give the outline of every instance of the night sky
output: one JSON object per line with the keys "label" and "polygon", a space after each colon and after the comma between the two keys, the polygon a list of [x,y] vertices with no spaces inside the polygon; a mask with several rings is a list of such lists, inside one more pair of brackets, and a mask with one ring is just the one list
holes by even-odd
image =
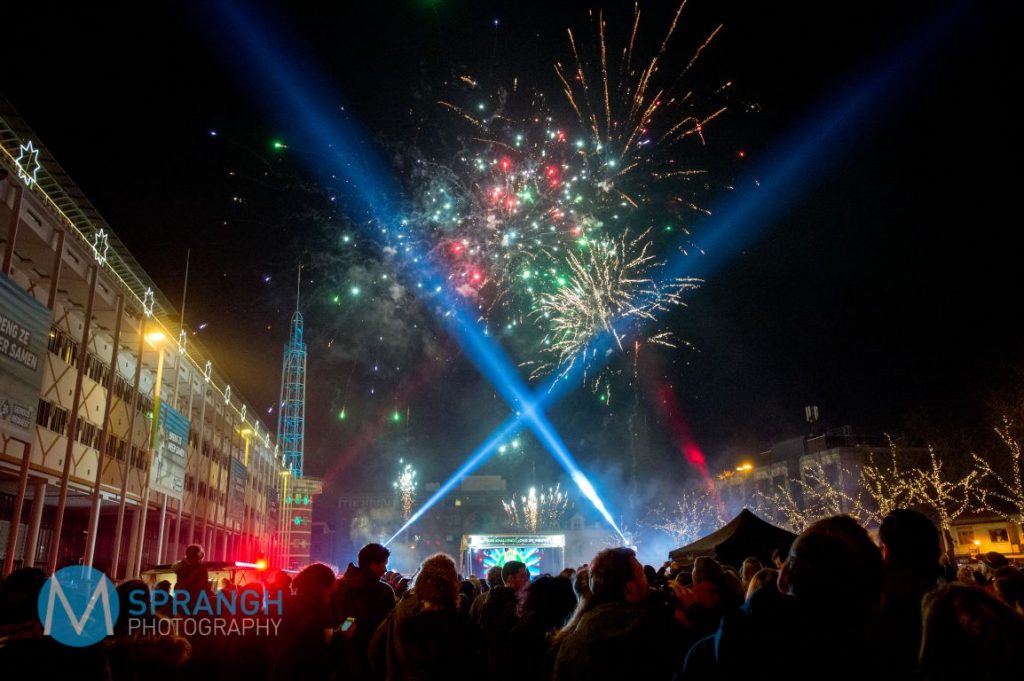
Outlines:
{"label": "night sky", "polygon": [[[707,281],[672,322],[695,349],[655,353],[643,362],[641,387],[625,389],[609,407],[582,388],[553,411],[554,421],[584,465],[608,485],[629,468],[617,443],[635,398],[647,426],[643,467],[650,477],[678,481],[689,475],[654,402],[658,386],[670,385],[695,441],[716,467],[804,431],[803,406],[816,403],[827,426],[852,425],[857,432],[902,432],[909,420],[977,427],[984,397],[1022,365],[1024,350],[1016,330],[1022,280],[1019,206],[1021,111],[1013,102],[1021,84],[1020,12],[1007,3],[974,3],[924,61],[838,146],[815,159],[814,185],[794,188],[794,198],[751,244]],[[422,309],[393,320],[403,341],[375,349],[350,315],[339,320],[327,300],[338,276],[318,256],[323,231],[345,222],[330,190],[307,179],[295,153],[271,147],[281,133],[260,107],[260,78],[243,67],[200,3],[129,5],[113,9],[35,2],[6,8],[0,87],[171,300],[180,300],[187,248],[193,249],[186,322],[213,353],[237,389],[262,410],[277,401],[281,349],[294,302],[295,267],[307,263],[305,320],[310,354],[306,473],[322,474],[335,467],[334,492],[387,484],[401,454],[417,463],[423,480],[440,480],[507,415],[505,406]],[[413,121],[431,107],[434,88],[454,74],[514,75],[554,91],[553,61],[567,58],[565,27],[582,25],[592,3],[410,1],[366,3],[291,2],[275,9],[281,31],[307,48],[380,148],[425,142]],[[683,15],[684,36],[699,36],[723,22],[722,37],[702,60],[715,81],[733,81],[735,108],[709,127],[705,152],[721,187],[730,184],[814,110],[884,63],[885,55],[917,36],[942,3],[757,3],[692,0]],[[534,477],[554,481],[557,470],[538,444],[516,458],[486,467],[519,483]],[[645,23],[666,25],[675,3],[645,2]],[[607,3],[610,26],[628,16],[630,3]]]}

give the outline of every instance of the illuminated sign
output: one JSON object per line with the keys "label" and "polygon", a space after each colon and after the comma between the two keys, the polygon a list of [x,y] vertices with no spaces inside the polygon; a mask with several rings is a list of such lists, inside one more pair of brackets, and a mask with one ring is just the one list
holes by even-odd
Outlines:
{"label": "illuminated sign", "polygon": [[469,535],[467,547],[472,549],[493,548],[512,548],[521,547],[544,548],[565,548],[565,535]]}

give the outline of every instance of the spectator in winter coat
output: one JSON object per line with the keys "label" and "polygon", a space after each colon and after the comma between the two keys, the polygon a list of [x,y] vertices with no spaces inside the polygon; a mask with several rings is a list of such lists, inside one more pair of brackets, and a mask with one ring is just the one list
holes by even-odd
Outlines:
{"label": "spectator in winter coat", "polygon": [[590,565],[590,586],[592,594],[578,614],[570,632],[560,639],[554,662],[552,681],[597,681],[601,679],[671,679],[685,652],[685,632],[669,606],[651,598],[642,566],[630,548],[616,548],[601,551]]}
{"label": "spectator in winter coat", "polygon": [[521,596],[529,583],[529,571],[524,563],[517,561],[508,561],[502,567],[502,585],[497,586],[489,592],[489,598],[481,609],[479,622],[485,638],[489,672],[488,678],[499,679],[510,664],[514,664],[512,657],[516,654],[509,647],[509,636],[519,619],[518,614]]}
{"label": "spectator in winter coat", "polygon": [[486,575],[486,581],[488,589],[476,597],[470,608],[470,615],[479,626],[480,623],[480,614],[483,607],[489,598],[492,590],[496,587],[502,585],[502,570],[501,566],[495,566],[490,567]]}
{"label": "spectator in winter coat", "polygon": [[371,642],[369,654],[371,670],[386,681],[424,681],[438,679],[449,681],[469,681],[478,679],[483,665],[481,636],[479,630],[468,616],[458,611],[459,581],[454,561],[447,555],[437,554],[426,559],[419,569],[409,595],[396,606],[378,629]]}
{"label": "spectator in winter coat", "polygon": [[332,623],[334,627],[340,626],[349,618],[354,618],[353,627],[349,641],[350,661],[350,677],[354,679],[369,678],[368,653],[370,642],[379,626],[395,606],[396,600],[394,591],[391,586],[381,580],[386,572],[391,551],[379,544],[371,543],[363,547],[358,554],[358,567],[350,563],[343,577],[337,580],[331,599]]}
{"label": "spectator in winter coat", "polygon": [[200,592],[206,591],[210,596],[210,582],[207,568],[203,561],[205,556],[203,548],[195,543],[186,547],[185,557],[172,565],[172,569],[176,574],[176,583],[174,587],[175,594],[188,593],[188,611],[192,610]]}
{"label": "spectator in winter coat", "polygon": [[307,681],[318,681],[328,679],[336,666],[329,647],[331,624],[329,600],[335,577],[333,570],[324,564],[316,563],[303,569],[295,578],[293,583],[295,595],[286,599],[283,605],[283,613],[276,640],[277,647],[271,677],[272,681],[295,679]]}

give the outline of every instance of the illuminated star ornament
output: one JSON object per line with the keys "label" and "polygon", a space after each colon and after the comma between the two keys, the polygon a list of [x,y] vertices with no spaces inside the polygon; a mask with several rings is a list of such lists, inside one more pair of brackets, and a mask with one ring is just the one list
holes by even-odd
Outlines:
{"label": "illuminated star ornament", "polygon": [[24,144],[19,146],[19,155],[16,160],[17,172],[18,177],[25,182],[28,187],[32,187],[37,181],[37,175],[41,165],[39,161],[39,150],[35,149],[31,140]]}
{"label": "illuminated star ornament", "polygon": [[107,263],[107,259],[109,248],[109,236],[104,229],[99,229],[94,233],[92,247],[97,264],[102,267]]}
{"label": "illuminated star ornament", "polygon": [[203,369],[204,381],[207,383],[209,383],[211,379],[212,369],[212,363],[208,360],[205,364]]}
{"label": "illuminated star ornament", "polygon": [[143,312],[147,318],[152,317],[155,305],[155,295],[152,288],[147,288],[143,296],[142,300]]}
{"label": "illuminated star ornament", "polygon": [[224,398],[225,404],[229,404],[231,400],[231,387],[229,384],[225,389],[224,394]]}
{"label": "illuminated star ornament", "polygon": [[184,353],[186,345],[187,334],[185,330],[181,329],[179,333],[178,342],[177,342],[179,353]]}

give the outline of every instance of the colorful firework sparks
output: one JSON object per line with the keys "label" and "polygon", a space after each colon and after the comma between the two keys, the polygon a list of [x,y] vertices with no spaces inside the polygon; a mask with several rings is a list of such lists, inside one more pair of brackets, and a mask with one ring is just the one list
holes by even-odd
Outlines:
{"label": "colorful firework sparks", "polygon": [[[673,346],[680,343],[660,328],[645,331],[640,323],[683,303],[683,293],[699,283],[689,278],[661,282],[660,272],[669,252],[691,253],[690,225],[703,212],[697,197],[708,188],[705,170],[689,164],[687,143],[703,144],[706,126],[726,109],[718,103],[731,84],[726,83],[704,98],[688,87],[688,75],[722,27],[718,26],[680,61],[672,48],[682,4],[665,32],[653,42],[659,49],[646,61],[639,56],[640,11],[638,6],[621,45],[611,45],[603,13],[591,13],[595,36],[593,48],[568,31],[571,62],[554,64],[565,97],[550,101],[544,93],[522,87],[517,79],[488,95],[477,80],[466,75],[454,83],[460,94],[438,102],[470,130],[457,136],[462,145],[450,163],[435,163],[422,158],[414,164],[415,203],[413,220],[429,237],[435,258],[447,265],[449,286],[476,304],[489,329],[515,338],[533,377],[595,360],[584,352],[596,335],[610,330],[619,353],[650,343]],[[595,392],[601,387],[600,374],[585,372]],[[635,331],[636,343],[624,342]]]}
{"label": "colorful firework sparks", "polygon": [[507,501],[502,501],[502,505],[509,523],[513,528],[533,532],[543,529],[558,529],[561,525],[569,505],[569,496],[560,489],[560,484],[538,493],[536,487],[530,487],[527,493],[519,497],[518,503],[515,497]]}
{"label": "colorful firework sparks", "polygon": [[[546,340],[546,352],[553,356],[553,361],[539,362],[534,374],[545,374],[556,366],[567,372],[578,360],[588,364],[587,347],[596,334],[606,332],[613,338],[619,351],[623,351],[626,338],[631,331],[648,326],[642,338],[638,338],[633,345],[644,342],[674,347],[683,342],[667,329],[649,326],[646,322],[657,322],[659,313],[684,304],[683,293],[698,286],[700,280],[685,278],[657,282],[650,274],[661,265],[651,253],[652,247],[648,230],[633,239],[626,231],[619,239],[604,239],[593,244],[586,252],[568,254],[569,271],[567,285],[543,296],[535,313],[549,320],[550,335]],[[595,390],[600,387],[600,374],[593,378]]]}
{"label": "colorful firework sparks", "polygon": [[[416,486],[416,472],[411,464],[405,464],[393,485],[400,497],[402,508],[403,518],[407,520],[411,515],[412,509],[415,502]],[[401,465],[404,460],[400,460]]]}
{"label": "colorful firework sparks", "polygon": [[495,567],[502,567],[508,562],[517,561],[525,564],[530,573],[531,579],[539,576],[542,555],[538,548],[522,547],[514,548],[498,548],[484,549],[483,564],[485,570]]}

